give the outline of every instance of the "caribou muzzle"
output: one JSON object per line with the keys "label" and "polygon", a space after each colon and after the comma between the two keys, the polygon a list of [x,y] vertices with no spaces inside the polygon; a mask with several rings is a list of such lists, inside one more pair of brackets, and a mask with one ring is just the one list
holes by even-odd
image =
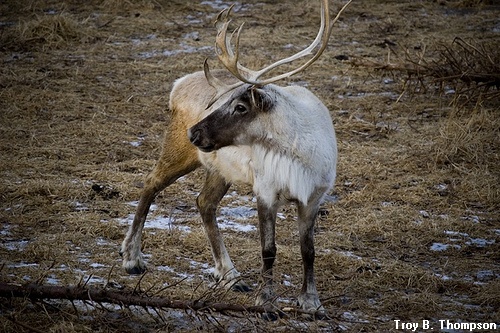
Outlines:
{"label": "caribou muzzle", "polygon": [[188,137],[191,143],[197,147],[200,150],[207,153],[216,150],[216,145],[207,138],[203,130],[196,125],[195,125],[188,130]]}

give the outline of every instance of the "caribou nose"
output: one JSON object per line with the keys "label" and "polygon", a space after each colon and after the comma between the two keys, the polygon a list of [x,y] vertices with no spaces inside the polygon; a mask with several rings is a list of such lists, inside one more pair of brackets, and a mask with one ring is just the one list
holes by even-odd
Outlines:
{"label": "caribou nose", "polygon": [[215,145],[211,143],[205,138],[204,139],[204,134],[203,130],[199,128],[193,129],[195,127],[193,127],[188,130],[188,137],[191,143],[195,146],[200,150],[204,152],[210,152],[214,150],[215,149]]}
{"label": "caribou nose", "polygon": [[191,127],[188,131],[188,137],[191,143],[195,145],[196,146],[198,146],[200,142],[200,129],[195,129],[194,131]]}

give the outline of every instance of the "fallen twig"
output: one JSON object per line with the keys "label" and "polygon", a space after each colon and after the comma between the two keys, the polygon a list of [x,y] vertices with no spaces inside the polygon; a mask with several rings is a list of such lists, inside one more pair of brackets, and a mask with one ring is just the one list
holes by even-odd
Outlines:
{"label": "fallen twig", "polygon": [[217,302],[209,302],[201,300],[188,301],[182,300],[172,300],[164,297],[150,296],[134,292],[116,291],[94,288],[83,286],[52,286],[36,284],[31,283],[22,285],[14,284],[0,283],[0,297],[10,298],[14,297],[27,298],[31,300],[56,299],[90,301],[97,303],[111,303],[126,307],[131,306],[138,306],[156,308],[165,308],[187,310],[216,312],[226,314],[229,312],[263,313],[269,314],[273,313],[283,315],[284,313],[305,314],[314,316],[314,313],[306,312],[299,309],[288,307],[283,311],[271,305],[253,306],[247,306],[239,304],[233,304]]}

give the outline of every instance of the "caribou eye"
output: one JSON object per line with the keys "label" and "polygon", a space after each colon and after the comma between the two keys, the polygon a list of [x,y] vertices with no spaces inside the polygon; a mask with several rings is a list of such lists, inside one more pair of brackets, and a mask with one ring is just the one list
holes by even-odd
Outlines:
{"label": "caribou eye", "polygon": [[247,112],[247,108],[245,106],[241,104],[237,104],[234,108],[234,112],[237,113],[243,114],[243,113]]}

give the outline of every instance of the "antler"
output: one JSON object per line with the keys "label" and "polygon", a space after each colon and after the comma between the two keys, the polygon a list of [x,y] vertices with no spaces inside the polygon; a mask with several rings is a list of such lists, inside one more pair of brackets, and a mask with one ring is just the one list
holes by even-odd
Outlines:
{"label": "antler", "polygon": [[[316,37],[312,43],[305,49],[289,57],[280,60],[260,70],[255,71],[245,67],[238,62],[239,56],[239,49],[240,34],[243,28],[243,24],[228,37],[227,31],[230,21],[229,17],[233,6],[220,12],[216,18],[215,25],[217,29],[217,33],[215,49],[218,57],[221,62],[228,71],[240,81],[232,85],[227,85],[210,74],[208,64],[206,60],[204,66],[205,75],[210,85],[216,88],[217,92],[209,106],[225,93],[245,83],[251,84],[257,86],[263,86],[285,78],[295,74],[307,68],[318,59],[326,48],[334,24],[338,19],[346,7],[350,4],[352,0],[348,1],[340,10],[334,20],[330,23],[329,5],[327,0],[321,0],[321,21],[320,28]],[[311,54],[321,42],[321,45],[313,56],[306,62],[299,67],[291,71],[263,80],[259,80],[260,77],[279,66],[296,60]],[[231,44],[231,40],[235,37],[235,52]]]}

